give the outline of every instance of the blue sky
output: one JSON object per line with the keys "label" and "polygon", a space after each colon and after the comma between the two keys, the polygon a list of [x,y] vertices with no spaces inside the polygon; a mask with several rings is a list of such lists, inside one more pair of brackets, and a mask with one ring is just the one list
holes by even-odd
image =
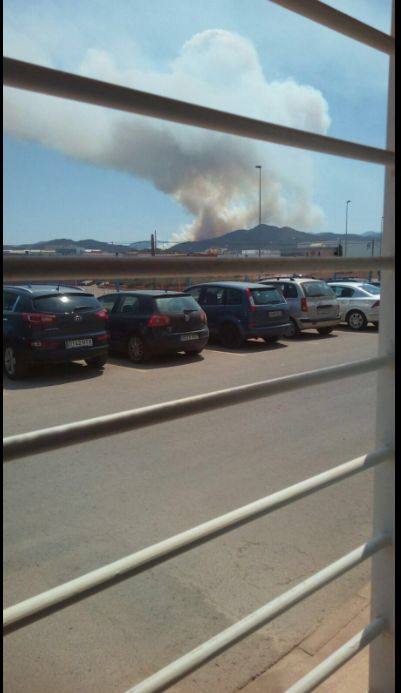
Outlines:
{"label": "blue sky", "polygon": [[[382,167],[241,140],[189,128],[124,116],[100,109],[5,89],[4,182],[4,234],[6,243],[32,242],[58,237],[129,242],[146,238],[157,228],[159,239],[221,232],[254,225],[257,220],[257,173],[253,165],[263,162],[263,222],[306,230],[344,232],[345,200],[352,199],[348,231],[358,233],[380,229],[384,173]],[[386,98],[388,59],[382,54],[310,22],[264,0],[203,0],[201,4],[184,0],[80,0],[4,1],[4,51],[6,55],[174,96],[231,111],[381,147],[385,146]],[[388,33],[390,26],[390,0],[333,0],[330,4]]]}

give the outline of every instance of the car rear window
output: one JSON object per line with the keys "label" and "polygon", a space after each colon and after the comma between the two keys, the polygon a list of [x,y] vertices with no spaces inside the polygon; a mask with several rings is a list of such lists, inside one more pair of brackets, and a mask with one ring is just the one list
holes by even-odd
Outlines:
{"label": "car rear window", "polygon": [[268,287],[264,289],[251,289],[251,295],[254,306],[263,305],[279,303],[283,303],[284,301],[283,297],[277,289]]}
{"label": "car rear window", "polygon": [[371,294],[380,294],[380,287],[378,287],[374,285],[367,283],[365,283],[361,285],[361,288]]}
{"label": "car rear window", "polygon": [[87,295],[81,293],[77,294],[64,294],[38,297],[34,299],[34,309],[39,312],[58,313],[68,313],[74,311],[95,310],[102,309],[101,305],[95,296]]}
{"label": "car rear window", "polygon": [[185,311],[201,311],[200,307],[193,297],[189,295],[183,296],[169,296],[157,298],[155,301],[157,310],[161,313],[165,313],[169,314],[174,313],[182,313]]}
{"label": "car rear window", "polygon": [[303,282],[302,287],[306,297],[326,297],[335,298],[335,295],[331,287],[326,284],[326,282],[320,281],[315,281],[313,282]]}

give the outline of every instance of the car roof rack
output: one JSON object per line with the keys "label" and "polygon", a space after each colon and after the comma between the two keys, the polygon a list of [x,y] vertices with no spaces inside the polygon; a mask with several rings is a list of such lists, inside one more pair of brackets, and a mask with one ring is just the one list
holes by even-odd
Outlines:
{"label": "car roof rack", "polygon": [[292,273],[294,274],[288,274],[276,275],[264,277],[262,281],[269,280],[269,279],[280,280],[282,279],[287,280],[294,280],[299,278],[301,279],[310,278],[314,279],[316,277],[306,277],[305,275]]}

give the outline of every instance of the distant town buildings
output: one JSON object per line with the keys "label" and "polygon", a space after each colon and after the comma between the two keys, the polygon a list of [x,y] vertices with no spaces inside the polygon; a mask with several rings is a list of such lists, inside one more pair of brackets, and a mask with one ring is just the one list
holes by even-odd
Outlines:
{"label": "distant town buildings", "polygon": [[304,243],[297,244],[298,253],[308,257],[331,257],[339,254],[339,246],[341,246],[340,254],[349,257],[361,257],[380,256],[381,252],[381,243],[379,239],[369,238],[359,240],[349,240],[345,249],[345,241],[337,242],[330,241],[326,242]]}

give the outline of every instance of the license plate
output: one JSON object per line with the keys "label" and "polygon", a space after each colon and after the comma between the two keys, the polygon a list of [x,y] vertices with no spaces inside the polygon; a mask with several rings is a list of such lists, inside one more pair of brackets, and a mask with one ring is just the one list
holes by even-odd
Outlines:
{"label": "license plate", "polygon": [[282,316],[282,311],[271,311],[268,313],[269,317],[278,317]]}
{"label": "license plate", "polygon": [[181,335],[181,341],[188,341],[197,340],[199,337],[200,336],[196,333],[191,333],[187,334]]}
{"label": "license plate", "polygon": [[89,347],[93,346],[93,339],[91,338],[86,338],[88,339],[83,339],[67,340],[65,343],[66,348],[68,349],[72,348],[76,348],[88,346]]}

